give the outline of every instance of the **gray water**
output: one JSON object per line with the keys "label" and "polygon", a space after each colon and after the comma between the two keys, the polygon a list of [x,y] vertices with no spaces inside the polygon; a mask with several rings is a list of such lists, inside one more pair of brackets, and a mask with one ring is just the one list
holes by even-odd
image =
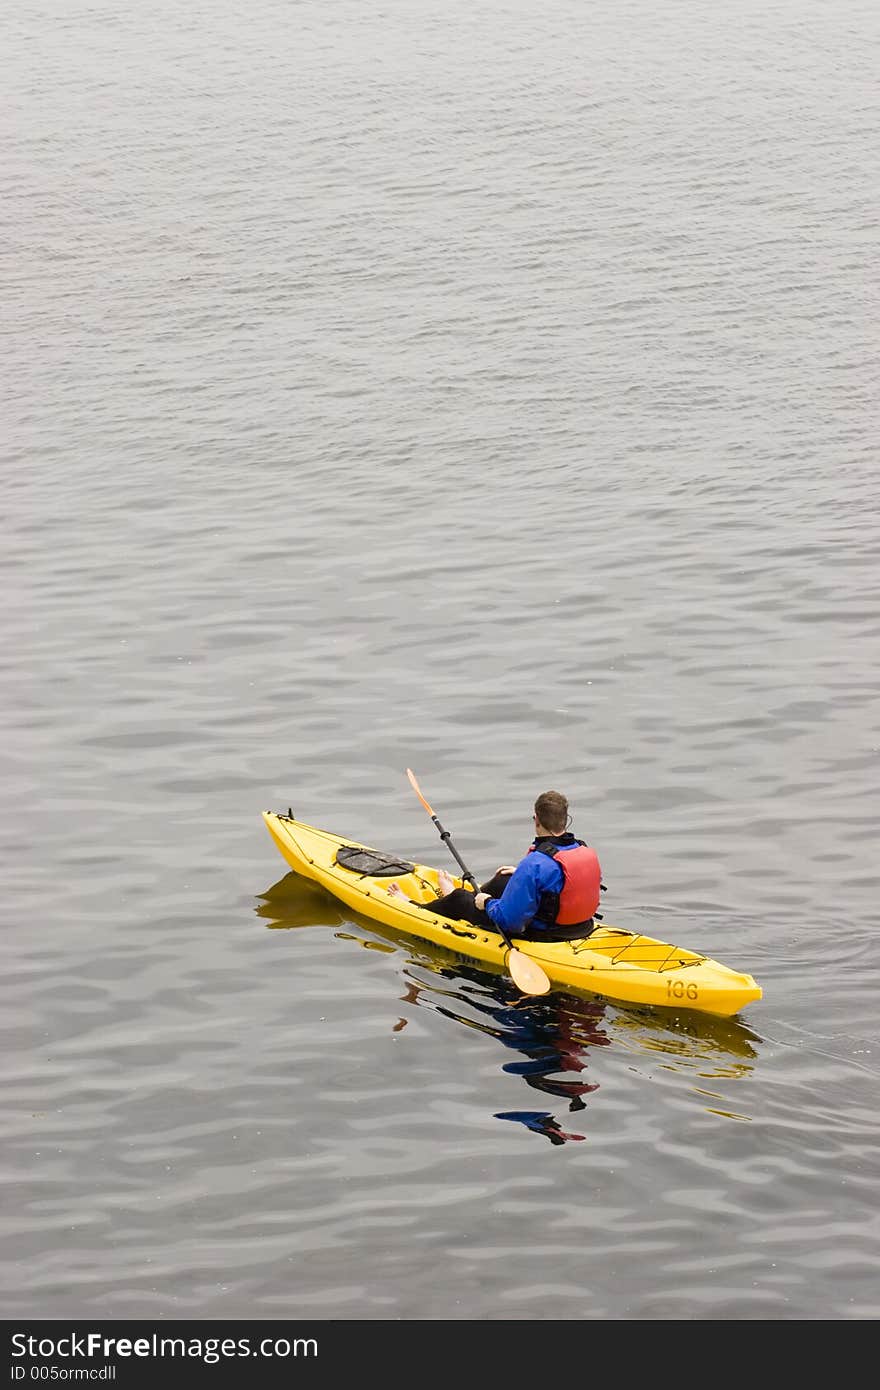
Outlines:
{"label": "gray water", "polygon": [[[26,0],[1,16],[5,109],[0,190],[3,319],[2,918],[4,948],[2,1302],[5,1317],[423,1319],[866,1319],[880,1316],[877,869],[880,672],[877,267],[880,21],[874,0],[610,0],[285,3]],[[559,787],[604,865],[606,920],[689,946],[757,976],[764,999],[726,1022],[563,994],[523,1001],[506,978],[381,933],[289,874],[259,819],[270,808],[407,856],[455,867],[405,780],[410,765],[468,861],[484,874],[525,851],[536,793]]]}

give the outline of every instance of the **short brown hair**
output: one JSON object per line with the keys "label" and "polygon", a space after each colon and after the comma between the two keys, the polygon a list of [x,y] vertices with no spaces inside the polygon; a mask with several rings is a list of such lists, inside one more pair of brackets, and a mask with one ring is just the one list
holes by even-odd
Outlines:
{"label": "short brown hair", "polygon": [[534,805],[534,812],[542,826],[553,834],[562,834],[567,828],[569,810],[567,798],[562,794],[551,789],[539,795]]}

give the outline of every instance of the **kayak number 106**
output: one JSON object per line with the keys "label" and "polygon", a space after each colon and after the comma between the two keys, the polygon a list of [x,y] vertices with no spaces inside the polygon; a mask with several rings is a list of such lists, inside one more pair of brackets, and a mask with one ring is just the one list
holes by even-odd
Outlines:
{"label": "kayak number 106", "polygon": [[692,982],[686,984],[682,981],[678,980],[675,981],[667,980],[667,997],[677,999],[686,998],[690,1000],[695,1000],[699,997],[698,992],[698,986]]}

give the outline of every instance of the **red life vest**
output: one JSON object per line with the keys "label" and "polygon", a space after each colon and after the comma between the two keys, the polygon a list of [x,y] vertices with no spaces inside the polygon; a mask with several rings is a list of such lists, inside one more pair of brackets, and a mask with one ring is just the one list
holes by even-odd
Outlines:
{"label": "red life vest", "polygon": [[[601,867],[595,850],[578,841],[575,848],[561,848],[554,852],[548,848],[541,848],[541,852],[554,859],[563,871],[564,883],[558,895],[558,903],[555,912],[554,924],[560,926],[573,926],[589,921],[594,915],[599,905],[601,885]],[[538,916],[544,919],[543,904]],[[551,898],[557,895],[545,894]]]}

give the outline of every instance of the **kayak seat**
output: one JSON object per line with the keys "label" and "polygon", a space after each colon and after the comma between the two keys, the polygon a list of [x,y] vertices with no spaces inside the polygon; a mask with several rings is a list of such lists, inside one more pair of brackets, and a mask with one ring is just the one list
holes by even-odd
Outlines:
{"label": "kayak seat", "polygon": [[593,918],[583,923],[565,926],[552,926],[542,929],[534,927],[528,928],[522,933],[516,933],[514,939],[549,942],[561,942],[586,939],[596,930],[598,924]]}

